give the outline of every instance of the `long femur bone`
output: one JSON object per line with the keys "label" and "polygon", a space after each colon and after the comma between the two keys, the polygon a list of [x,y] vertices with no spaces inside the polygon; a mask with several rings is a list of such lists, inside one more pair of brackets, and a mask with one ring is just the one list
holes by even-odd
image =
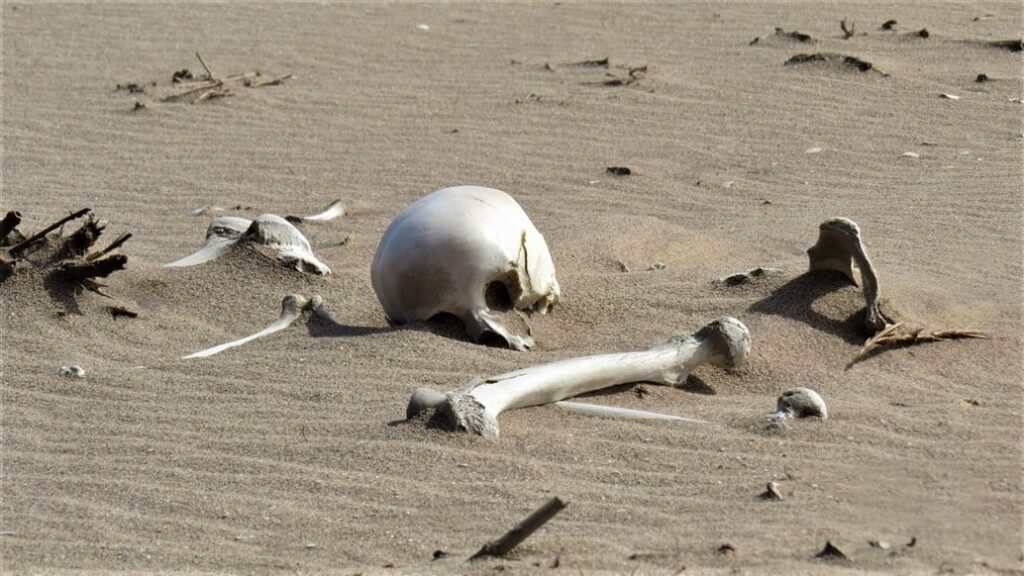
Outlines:
{"label": "long femur bone", "polygon": [[852,268],[854,262],[860,270],[866,306],[865,326],[872,334],[881,330],[889,323],[879,308],[879,285],[877,276],[863,243],[859,226],[851,220],[839,217],[827,220],[819,226],[819,237],[816,244],[807,250],[809,258],[809,270],[836,270],[848,277],[853,283],[857,284]]}
{"label": "long femur bone", "polygon": [[469,335],[476,341],[485,333],[493,333],[504,339],[510,348],[524,350],[534,345],[531,337],[514,335],[488,307],[486,297],[487,287],[496,281],[504,285],[515,309],[545,313],[560,300],[560,289],[546,242],[517,202],[503,191],[476,186],[460,186],[436,191],[409,206],[391,222],[380,242],[370,270],[373,287],[388,317],[398,324],[427,320],[440,313],[448,313],[462,320]]}
{"label": "long femur bone", "polygon": [[204,245],[194,253],[164,266],[170,267],[180,267],[198,265],[218,258],[226,253],[235,245],[251,245],[255,247],[268,249],[282,265],[307,273],[326,275],[331,273],[330,269],[314,255],[307,239],[296,227],[282,217],[265,213],[253,221],[237,217],[223,216],[213,219],[208,228]]}
{"label": "long femur bone", "polygon": [[531,367],[482,380],[476,380],[446,394],[425,388],[414,391],[407,408],[407,418],[412,418],[430,408],[449,428],[491,437],[499,436],[498,415],[507,410],[551,403],[612,386],[643,381],[667,385],[681,385],[695,368],[704,363],[733,368],[744,362],[750,350],[749,330],[739,321],[730,317],[723,317],[708,324],[693,335],[677,336],[644,351],[600,355],[574,358]]}
{"label": "long femur bone", "polygon": [[208,357],[280,331],[288,327],[305,312],[316,314],[327,314],[323,300],[320,296],[315,296],[309,299],[297,294],[291,294],[284,297],[281,306],[281,312],[279,318],[265,328],[255,333],[245,337],[208,348],[182,357],[184,359]]}

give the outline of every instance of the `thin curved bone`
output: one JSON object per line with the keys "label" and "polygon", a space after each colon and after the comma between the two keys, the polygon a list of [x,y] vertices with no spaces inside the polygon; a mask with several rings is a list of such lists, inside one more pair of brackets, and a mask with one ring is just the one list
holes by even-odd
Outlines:
{"label": "thin curved bone", "polygon": [[333,202],[325,208],[325,210],[317,214],[308,216],[295,216],[289,215],[284,218],[289,221],[296,224],[300,223],[311,222],[316,223],[329,221],[346,214],[345,206],[340,199]]}
{"label": "thin curved bone", "polygon": [[564,410],[571,413],[595,417],[600,417],[618,419],[643,420],[664,420],[681,421],[697,423],[708,423],[702,420],[679,416],[634,409],[567,401],[559,401],[554,404]]}
{"label": "thin curved bone", "polygon": [[872,334],[881,330],[889,323],[879,308],[879,288],[877,276],[863,243],[858,225],[850,219],[840,217],[827,220],[819,226],[819,237],[816,244],[807,250],[809,258],[809,270],[835,270],[844,274],[856,285],[857,281],[853,273],[852,267],[855,262],[860,269],[866,306],[865,326]]}
{"label": "thin curved bone", "polygon": [[545,313],[560,300],[560,290],[551,256],[545,241],[518,203],[504,191],[476,186],[460,186],[436,191],[409,206],[392,221],[381,240],[371,267],[371,279],[376,294],[389,318],[399,324],[428,320],[439,313],[447,313],[462,319],[469,336],[477,342],[484,333],[493,333],[503,338],[511,349],[524,350],[534,345],[531,337],[514,335],[487,306],[486,292],[489,285],[497,281],[505,285],[514,308]]}
{"label": "thin curved bone", "polygon": [[207,230],[206,241],[197,252],[164,266],[171,267],[193,266],[211,261],[225,255],[234,245],[248,245],[269,249],[280,263],[303,272],[324,275],[331,273],[330,269],[313,254],[310,244],[303,234],[293,225],[283,218],[270,214],[263,214],[254,221],[232,216],[221,216],[212,220]]}
{"label": "thin curved bone", "polygon": [[212,220],[207,230],[205,243],[199,250],[190,255],[165,265],[167,267],[181,267],[198,265],[218,258],[227,252],[234,246],[253,222],[244,218],[229,216],[220,216]]}
{"label": "thin curved bone", "polygon": [[476,380],[446,394],[422,388],[414,392],[407,408],[407,417],[411,418],[429,408],[452,429],[490,437],[499,436],[498,415],[507,410],[552,403],[597,390],[626,383],[644,381],[677,386],[683,384],[690,372],[703,363],[726,367],[738,366],[744,362],[750,350],[750,335],[746,327],[735,318],[725,317],[708,324],[693,335],[674,337],[645,351],[579,357],[531,367],[490,378],[484,381]]}
{"label": "thin curved bone", "polygon": [[309,311],[314,313],[321,309],[323,305],[322,297],[316,296],[308,300],[299,294],[289,294],[282,300],[280,317],[265,328],[255,333],[236,340],[217,345],[182,357],[182,359],[201,358],[211,356],[232,348],[240,346],[256,339],[261,338],[285,329],[301,316],[303,312]]}

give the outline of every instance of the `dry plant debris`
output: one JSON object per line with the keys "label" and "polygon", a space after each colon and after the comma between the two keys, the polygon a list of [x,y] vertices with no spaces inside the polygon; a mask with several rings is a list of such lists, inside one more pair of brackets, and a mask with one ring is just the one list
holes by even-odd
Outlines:
{"label": "dry plant debris", "polygon": [[857,57],[829,52],[821,52],[817,53],[804,53],[795,55],[784,63],[786,66],[813,63],[821,63],[835,65],[847,69],[852,69],[864,73],[874,71],[884,76],[888,76],[888,74],[878,69],[870,62],[861,59]]}
{"label": "dry plant debris", "polygon": [[[818,41],[808,34],[797,31],[786,31],[782,28],[776,27],[772,36],[767,36],[763,38],[767,40],[771,38],[787,40],[793,40],[802,43],[814,43]],[[748,45],[757,45],[762,39],[762,37],[755,37]]]}
{"label": "dry plant debris", "polygon": [[[60,219],[36,233],[27,237],[17,229],[21,222],[21,214],[15,211],[9,212],[0,223],[0,248],[7,248],[0,252],[0,283],[17,272],[17,268],[27,265],[46,271],[49,281],[69,287],[76,294],[85,289],[109,298],[103,289],[108,287],[97,280],[125,268],[128,256],[112,253],[133,236],[129,233],[122,234],[103,249],[92,251],[93,247],[106,228],[106,223],[95,219],[88,207]],[[64,224],[86,216],[85,222],[67,237],[61,233]]]}
{"label": "dry plant debris", "polygon": [[897,322],[889,325],[867,340],[861,350],[855,358],[854,362],[868,357],[878,352],[882,349],[904,347],[918,344],[958,339],[986,339],[991,337],[982,331],[967,329],[954,329],[925,333],[922,328],[910,329],[905,328],[903,322]]}
{"label": "dry plant debris", "polygon": [[[239,85],[249,88],[255,88],[278,85],[291,78],[291,74],[267,78],[259,70],[223,77],[214,75],[200,54],[195,54],[206,74],[197,74],[186,68],[173,73],[170,81],[179,91],[154,97],[156,101],[164,103],[196,103],[235,95],[232,88]],[[117,90],[134,94],[147,93],[146,86],[156,89],[160,85],[155,81],[146,84],[134,83],[117,84]],[[133,110],[147,108],[146,103],[137,101]]]}

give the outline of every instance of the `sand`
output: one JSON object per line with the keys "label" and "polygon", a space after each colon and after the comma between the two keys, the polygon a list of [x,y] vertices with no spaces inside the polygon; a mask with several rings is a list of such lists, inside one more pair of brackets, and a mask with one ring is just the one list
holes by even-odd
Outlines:
{"label": "sand", "polygon": [[[288,5],[48,4],[2,3],[2,207],[23,212],[29,233],[82,206],[109,221],[108,238],[130,231],[128,270],[110,277],[110,301],[88,291],[69,302],[29,268],[0,284],[3,339],[0,564],[2,573],[108,572],[369,573],[534,572],[685,573],[1010,572],[1024,568],[1024,483],[1022,479],[1022,110],[1021,54],[984,44],[1021,35],[1020,3],[571,5]],[[380,234],[401,208],[438,187],[467,183],[498,187],[515,196],[548,240],[565,298],[553,315],[531,319],[538,347],[527,354],[474,344],[444,323],[390,328],[369,284],[369,266]],[[497,442],[401,423],[409,393],[424,384],[447,391],[477,377],[576,355],[642,349],[722,315],[734,315],[750,326],[754,350],[746,367],[730,372],[703,366],[685,388],[629,387],[587,401],[693,416],[709,424],[612,421],[568,415],[551,406],[504,413]],[[864,340],[860,290],[828,276],[803,276],[820,221],[840,214],[859,222],[886,294],[905,314],[932,328],[980,328],[995,338],[938,343],[890,351],[848,367]],[[221,206],[238,215],[314,213],[339,197],[350,207],[343,219],[302,228],[334,275],[315,279],[243,251],[193,269],[162,268],[200,246],[210,216],[189,216],[198,206]],[[324,333],[303,324],[211,358],[182,361],[179,356],[256,331],[276,318],[283,295],[322,294],[342,328]],[[265,78],[294,75],[278,86],[232,88],[233,95],[192,104],[157,101],[178,69],[201,73],[196,51],[219,77],[260,69]],[[507,559],[466,563],[465,558],[554,495],[570,505]],[[830,420],[797,422],[782,435],[764,430],[777,394],[793,386],[811,386],[829,402]],[[797,53],[856,55],[887,75],[828,64],[783,65]],[[783,272],[731,289],[712,281],[757,265]],[[851,556],[844,562],[813,558],[828,540]],[[775,27],[812,34],[815,45],[772,35]],[[787,499],[769,503],[756,497],[774,479]],[[67,363],[87,370],[81,381],[55,375]],[[111,303],[137,310],[137,319],[111,318]],[[841,18],[856,23],[855,37],[842,39]],[[146,94],[114,89],[128,82],[142,83]],[[608,166],[630,166],[631,176],[608,175]],[[573,64],[608,57],[609,68]]]}

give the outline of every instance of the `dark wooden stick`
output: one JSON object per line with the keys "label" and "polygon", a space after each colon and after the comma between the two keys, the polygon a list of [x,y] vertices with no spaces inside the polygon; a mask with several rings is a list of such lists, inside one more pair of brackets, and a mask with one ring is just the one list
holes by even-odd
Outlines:
{"label": "dark wooden stick", "polygon": [[60,266],[60,270],[65,278],[78,281],[95,278],[108,276],[112,273],[125,268],[128,258],[122,254],[118,254],[89,262],[83,262],[69,261],[64,263]]}
{"label": "dark wooden stick", "polygon": [[499,557],[504,556],[527,538],[567,506],[559,497],[554,497],[513,528],[497,539],[486,544],[468,560],[474,560],[486,556]]}
{"label": "dark wooden stick", "polygon": [[124,233],[112,242],[109,246],[98,252],[88,255],[85,260],[87,261],[92,261],[105,255],[116,249],[132,237],[132,233]]}
{"label": "dark wooden stick", "polygon": [[54,223],[9,249],[9,254],[16,259],[20,253],[29,246],[44,237],[50,232],[58,228],[67,222],[88,214],[92,210],[89,208],[84,208]]}
{"label": "dark wooden stick", "polygon": [[204,61],[200,54],[197,51],[195,54],[200,63],[203,67],[207,74],[211,80],[215,79],[211,71]]}
{"label": "dark wooden stick", "polygon": [[61,251],[62,257],[80,257],[86,254],[92,246],[99,238],[105,228],[103,224],[96,222],[91,214],[82,226],[65,239]]}
{"label": "dark wooden stick", "polygon": [[10,233],[12,231],[19,225],[22,219],[20,212],[14,211],[9,211],[4,217],[2,221],[0,221],[0,241],[5,240]]}

